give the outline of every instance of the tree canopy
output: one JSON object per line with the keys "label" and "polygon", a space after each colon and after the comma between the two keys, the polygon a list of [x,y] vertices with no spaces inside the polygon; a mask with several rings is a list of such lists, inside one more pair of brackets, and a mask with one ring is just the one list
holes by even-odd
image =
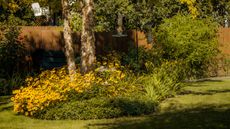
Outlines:
{"label": "tree canopy", "polygon": [[[186,14],[190,13],[195,19],[195,17],[199,18],[212,17],[221,24],[223,24],[225,19],[229,19],[230,7],[230,0],[199,0],[201,1],[193,0],[95,0],[94,3],[95,3],[94,16],[96,26],[95,27],[95,31],[110,31],[115,30],[116,26],[116,21],[118,13],[121,13],[124,17],[124,24],[126,29],[132,29],[137,28],[143,30],[146,28],[146,25],[150,25],[154,27],[158,26],[164,18],[169,18],[174,16],[178,13]],[[0,0],[0,10],[1,8],[0,17],[0,22],[8,19],[13,16],[23,21],[28,25],[32,25],[31,21],[33,22],[35,18],[31,9],[31,2],[38,2],[42,6],[48,6],[51,11],[51,15],[58,12],[61,16],[61,1],[59,0]],[[81,24],[81,17],[82,15],[79,0],[75,0],[70,2],[72,3],[71,9],[73,13],[73,22],[74,26],[77,30],[81,29],[79,24]]]}

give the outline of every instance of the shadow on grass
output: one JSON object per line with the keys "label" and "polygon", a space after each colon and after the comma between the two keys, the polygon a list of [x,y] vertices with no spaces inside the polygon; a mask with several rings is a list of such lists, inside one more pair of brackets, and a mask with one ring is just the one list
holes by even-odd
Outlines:
{"label": "shadow on grass", "polygon": [[215,79],[200,79],[196,80],[187,80],[184,82],[191,83],[196,83],[194,82],[198,83],[202,83],[215,82],[223,82],[223,80]]}
{"label": "shadow on grass", "polygon": [[8,110],[12,110],[13,108],[13,106],[8,104],[9,105],[7,105],[0,107],[0,112]]}
{"label": "shadow on grass", "polygon": [[156,114],[145,117],[141,119],[129,120],[115,120],[114,122],[108,123],[99,123],[88,125],[90,127],[95,128],[93,127],[98,127],[102,129],[230,129],[230,105],[223,105],[219,107],[211,105],[213,106],[200,107],[172,112],[168,112]]}
{"label": "shadow on grass", "polygon": [[206,82],[204,83],[211,82],[223,82],[223,80],[220,80],[216,79],[218,80],[208,79],[202,79],[195,81],[198,82]]}
{"label": "shadow on grass", "polygon": [[[212,84],[217,84],[219,85],[219,83],[225,82],[222,80],[217,80],[207,79],[205,80],[199,80],[185,81],[186,85],[190,87],[201,87],[210,86],[210,82]],[[212,85],[214,86],[216,85]]]}
{"label": "shadow on grass", "polygon": [[13,107],[10,100],[11,96],[0,96],[0,112],[7,110],[12,110],[12,106]]}
{"label": "shadow on grass", "polygon": [[11,96],[0,96],[0,106],[4,104],[10,103],[10,100]]}
{"label": "shadow on grass", "polygon": [[225,89],[227,90],[210,90],[199,92],[191,91],[187,90],[183,91],[180,93],[178,94],[183,95],[189,94],[194,95],[213,95],[219,93],[230,93],[230,88],[229,90]]}

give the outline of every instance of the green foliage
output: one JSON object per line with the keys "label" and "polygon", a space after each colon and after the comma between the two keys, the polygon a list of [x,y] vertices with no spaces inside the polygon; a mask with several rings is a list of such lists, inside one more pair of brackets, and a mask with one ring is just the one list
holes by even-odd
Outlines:
{"label": "green foliage", "polygon": [[187,73],[187,77],[194,77],[192,76],[199,77],[204,76],[207,69],[207,64],[209,64],[214,56],[218,53],[217,44],[217,34],[216,36],[217,29],[217,25],[211,18],[201,19],[194,19],[190,16],[185,16],[180,14],[170,19],[165,19],[163,24],[160,25],[156,33],[157,41],[156,46],[162,54],[163,59],[170,60],[174,60],[183,61],[184,65],[183,67]]}
{"label": "green foliage", "polygon": [[96,0],[95,3],[95,19],[97,24],[96,25],[96,30],[101,31],[108,31],[115,30],[115,28],[117,25],[117,17],[118,13],[120,13],[126,17],[128,19],[132,17],[129,17],[129,14],[132,14],[134,10],[133,5],[130,0]]}
{"label": "green foliage", "polygon": [[1,9],[0,16],[0,22],[7,21],[9,21],[10,17],[14,16],[17,19],[21,20],[23,22],[19,22],[19,25],[34,25],[35,19],[39,19],[40,18],[35,18],[33,11],[31,8],[31,4],[34,2],[38,2],[42,8],[43,7],[48,6],[51,11],[50,11],[52,16],[54,12],[55,13],[59,13],[61,10],[61,0],[58,1],[54,0],[35,0],[37,1],[31,0],[1,0],[0,3],[0,11]]}
{"label": "green foliage", "polygon": [[23,69],[19,68],[25,63],[25,58],[26,52],[22,42],[22,38],[20,36],[19,38],[20,28],[12,24],[12,25],[7,24],[5,23],[1,23],[0,30],[0,63],[1,61],[0,68],[0,76],[4,77],[11,76],[15,73],[19,72]]}
{"label": "green foliage", "polygon": [[153,69],[151,74],[148,74],[142,77],[142,83],[144,86],[146,93],[147,97],[151,98],[152,100],[156,102],[171,96],[177,95],[176,94],[181,88],[182,84],[180,83],[183,78],[183,75],[182,66],[180,62],[167,62],[163,63],[160,67],[156,68],[152,68],[151,62],[150,64],[146,64],[148,68],[149,68]]}
{"label": "green foliage", "polygon": [[74,32],[80,32],[82,29],[82,16],[78,13],[74,13],[73,15],[72,13],[71,27]]}
{"label": "green foliage", "polygon": [[18,89],[24,81],[24,77],[23,75],[25,72],[23,68],[24,68],[26,62],[25,59],[26,55],[26,51],[24,47],[22,42],[22,38],[19,35],[20,31],[20,27],[16,27],[17,23],[22,21],[12,16],[10,16],[10,20],[6,23],[0,23],[0,73],[0,78],[5,78],[0,83],[0,95],[8,95],[12,94],[12,90]]}
{"label": "green foliage", "polygon": [[[145,26],[150,24],[151,26],[156,27],[162,22],[162,19],[172,17],[179,12],[185,14],[190,13],[201,18],[209,17],[213,17],[217,22],[223,25],[225,19],[229,19],[229,15],[230,11],[229,1],[225,0],[204,0],[200,1],[188,0],[130,0],[95,0],[95,29],[97,31],[113,31],[117,25],[116,20],[118,13],[122,13],[125,16],[124,23],[126,29],[132,29],[137,28],[142,30],[149,29]],[[1,22],[6,20],[12,15],[26,22],[26,25],[33,25],[35,18],[31,6],[32,0],[7,0],[9,1],[2,0],[0,3],[0,10],[1,8],[0,17]],[[51,13],[51,17],[54,13],[60,17],[61,12],[61,1],[51,0],[38,0],[35,2],[39,2],[42,7],[49,6]],[[78,12],[79,16],[81,13],[81,5],[79,0],[71,5],[71,11]],[[78,23],[81,22],[75,20],[73,21]],[[186,3],[187,5],[183,4],[181,3]]]}
{"label": "green foliage", "polygon": [[141,30],[144,30],[149,29],[147,25],[149,25],[152,27],[157,27],[162,21],[162,19],[167,18],[169,18],[175,15],[179,12],[185,12],[185,11],[182,5],[176,0],[137,0],[137,1],[132,3],[134,3],[135,10],[133,14],[129,14],[131,15],[129,18],[129,24],[128,28],[137,28]]}
{"label": "green foliage", "polygon": [[163,64],[159,68],[155,68],[155,64],[147,60],[145,63],[145,68],[150,74],[137,77],[135,74],[121,66],[120,62],[121,56],[114,52],[104,57],[102,57],[97,64],[98,68],[95,71],[83,76],[77,71],[76,75],[73,81],[71,82],[67,72],[66,73],[66,68],[49,70],[43,72],[36,77],[30,77],[26,79],[26,83],[23,88],[14,91],[14,95],[12,98],[14,105],[14,111],[20,114],[29,115],[27,116],[43,119],[53,119],[57,120],[62,119],[93,119],[112,118],[124,116],[135,116],[154,112],[158,102],[167,97],[174,95],[180,89],[181,71],[178,67],[181,66],[180,62],[167,62]]}
{"label": "green foliage", "polygon": [[197,7],[199,11],[199,17],[203,18],[208,17],[213,17],[215,21],[219,23],[219,24],[224,26],[224,21],[227,20],[229,21],[230,19],[229,12],[230,14],[230,1],[228,0],[204,0],[200,1],[197,1]]}
{"label": "green foliage", "polygon": [[7,20],[8,21],[4,21],[9,25],[17,27],[15,26],[17,25],[22,26],[27,25],[27,21],[24,20],[20,18],[15,16],[12,14],[10,15],[9,16]]}
{"label": "green foliage", "polygon": [[5,95],[11,95],[13,90],[19,89],[22,84],[23,86],[24,82],[24,77],[22,75],[18,74],[15,74],[10,77],[6,79],[0,79],[0,96]]}
{"label": "green foliage", "polygon": [[32,2],[31,0],[19,0],[21,1],[13,0],[3,1],[5,0],[1,1],[0,2],[0,10],[1,8],[0,17],[0,22],[8,21],[12,18],[10,17],[14,17],[22,22],[18,22],[21,23],[23,23],[18,25],[28,25],[32,23],[33,19],[34,18],[33,13],[30,7]]}
{"label": "green foliage", "polygon": [[4,81],[1,82],[0,87],[0,94],[3,95],[11,95],[13,90],[20,88],[20,87],[24,82],[24,78],[26,75],[28,71],[27,72],[25,68],[26,63],[26,59],[25,58],[27,53],[23,43],[23,37],[20,36],[20,30],[21,28],[17,25],[21,24],[25,24],[25,22],[18,18],[13,15],[10,15],[8,20],[9,21],[0,23],[0,74],[0,78],[3,78]]}
{"label": "green foliage", "polygon": [[124,116],[133,116],[152,113],[154,111],[155,105],[153,102],[145,99],[129,98],[91,98],[93,99],[78,101],[79,100],[75,100],[65,103],[60,103],[56,105],[53,107],[46,109],[42,112],[39,113],[36,117],[43,119],[59,120],[62,119],[97,119],[110,118],[114,118]]}
{"label": "green foliage", "polygon": [[127,54],[123,54],[122,63],[122,64],[126,66],[130,69],[134,71],[136,73],[143,73],[147,72],[147,67],[146,69],[145,63],[150,62],[153,64],[151,65],[157,66],[161,63],[160,58],[157,52],[152,49],[146,49],[143,47],[139,47],[138,49],[134,48],[131,48],[128,52]]}
{"label": "green foliage", "polygon": [[[162,20],[164,18],[173,16],[180,11],[184,11],[183,7],[181,10],[182,5],[177,1],[175,0],[157,0],[153,2],[154,1],[142,1],[120,0],[96,0],[95,3],[95,10],[94,14],[95,24],[95,31],[99,32],[104,31],[113,31],[116,29],[117,23],[117,17],[118,13],[121,13],[124,17],[124,25],[125,29],[136,29],[145,30],[149,29],[148,25],[153,26],[158,26]],[[76,2],[72,9],[75,13],[73,16],[73,29],[76,30],[81,30],[81,9],[80,11],[81,6]]]}
{"label": "green foliage", "polygon": [[182,66],[183,66],[182,62],[176,62],[178,61],[170,62],[166,62],[161,65],[161,67],[155,68],[155,65],[149,61],[150,62],[145,63],[146,67],[151,73],[137,78],[133,78],[129,74],[130,78],[126,78],[126,80],[122,80],[118,83],[115,86],[117,90],[123,86],[123,90],[128,92],[129,90],[124,87],[130,86],[139,87],[138,90],[133,91],[133,94],[130,93],[111,97],[109,90],[110,85],[105,86],[107,87],[97,85],[92,88],[89,93],[85,92],[81,95],[77,95],[74,97],[68,102],[62,103],[58,103],[52,107],[47,108],[41,112],[38,113],[35,117],[43,119],[53,119],[57,120],[64,119],[95,119],[112,118],[124,116],[133,116],[151,113],[155,111],[156,105],[159,102],[168,97],[174,96],[181,88],[183,85],[179,82],[184,79]]}

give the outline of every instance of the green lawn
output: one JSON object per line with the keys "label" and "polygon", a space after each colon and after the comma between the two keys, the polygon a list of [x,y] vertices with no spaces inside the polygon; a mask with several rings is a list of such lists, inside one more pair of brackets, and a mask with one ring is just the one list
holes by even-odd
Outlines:
{"label": "green lawn", "polygon": [[80,120],[74,121],[70,120],[58,121],[36,120],[22,116],[15,115],[12,111],[12,105],[9,100],[9,97],[0,97],[0,129],[79,129],[83,128],[88,129],[149,129],[230,129],[230,78],[217,78],[202,82],[190,83],[189,86],[185,87],[181,94],[173,98],[168,99],[162,102],[159,107],[159,111],[156,113],[148,116],[136,117],[130,117],[114,119],[102,120],[90,120],[86,121]]}

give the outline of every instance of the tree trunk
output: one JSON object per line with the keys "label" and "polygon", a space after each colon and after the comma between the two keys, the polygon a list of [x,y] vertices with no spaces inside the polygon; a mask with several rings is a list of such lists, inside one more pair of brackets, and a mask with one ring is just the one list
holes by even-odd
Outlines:
{"label": "tree trunk", "polygon": [[68,5],[69,1],[67,0],[62,0],[62,5],[64,21],[64,30],[63,30],[65,46],[65,57],[66,55],[68,69],[70,76],[76,73],[76,67],[74,53],[72,38],[72,34],[71,31],[72,33],[70,26],[70,12],[69,3]]}
{"label": "tree trunk", "polygon": [[81,43],[81,73],[84,74],[85,74],[94,69],[94,65],[96,61],[95,52],[95,38],[93,30],[94,25],[93,12],[93,0],[83,0],[83,7],[82,12],[83,16],[82,20],[83,20],[82,28]]}

